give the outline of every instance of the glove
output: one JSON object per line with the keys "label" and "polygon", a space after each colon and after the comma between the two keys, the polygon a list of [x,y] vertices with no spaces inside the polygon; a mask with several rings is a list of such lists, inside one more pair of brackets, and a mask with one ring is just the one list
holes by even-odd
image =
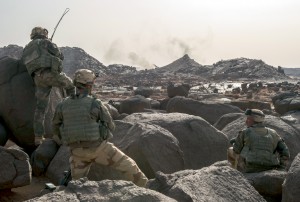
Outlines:
{"label": "glove", "polygon": [[62,145],[62,141],[60,139],[56,134],[55,136],[54,134],[53,139],[60,147]]}
{"label": "glove", "polygon": [[44,142],[44,137],[42,136],[35,136],[35,145],[38,146],[41,144],[42,144],[43,140]]}

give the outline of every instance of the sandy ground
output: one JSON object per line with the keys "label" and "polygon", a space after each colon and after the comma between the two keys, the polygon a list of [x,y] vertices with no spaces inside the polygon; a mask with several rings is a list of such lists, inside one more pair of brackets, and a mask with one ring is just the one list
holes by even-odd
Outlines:
{"label": "sandy ground", "polygon": [[25,186],[11,189],[12,190],[0,190],[0,201],[3,202],[19,202],[28,200],[33,198],[39,196],[40,192],[44,189],[46,183],[50,181],[47,178],[43,177],[37,177],[39,178],[33,177],[30,185]]}
{"label": "sandy ground", "polygon": [[[44,189],[46,183],[50,181],[45,177],[32,177],[32,179],[31,184],[26,186],[10,189],[4,190],[0,190],[0,202],[19,202],[28,200],[33,198],[39,196],[40,192]],[[14,142],[8,141],[5,147],[9,148],[7,147],[15,146]]]}

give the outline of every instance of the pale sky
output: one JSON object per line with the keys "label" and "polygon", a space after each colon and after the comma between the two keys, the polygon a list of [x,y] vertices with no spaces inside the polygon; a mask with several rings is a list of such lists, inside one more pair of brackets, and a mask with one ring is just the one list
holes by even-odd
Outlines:
{"label": "pale sky", "polygon": [[294,0],[47,0],[0,0],[0,48],[12,44],[24,46],[30,41],[29,37],[32,27],[41,26],[49,29],[49,37],[51,36],[54,28],[65,9],[70,8],[69,13],[65,15],[56,32],[52,41],[59,46],[80,47],[104,64],[122,64],[150,68],[155,64],[159,66],[167,65],[187,53],[197,62],[204,65],[210,65],[218,61],[243,57],[254,59],[261,59],[268,64],[275,66],[292,67],[300,67],[300,0]]}

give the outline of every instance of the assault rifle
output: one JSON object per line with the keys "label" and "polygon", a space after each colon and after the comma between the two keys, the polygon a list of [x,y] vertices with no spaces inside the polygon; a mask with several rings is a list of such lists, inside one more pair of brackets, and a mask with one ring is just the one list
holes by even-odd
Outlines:
{"label": "assault rifle", "polygon": [[64,178],[61,180],[59,185],[62,185],[67,186],[69,181],[71,181],[72,177],[71,176],[71,170],[69,169],[68,171],[64,171]]}

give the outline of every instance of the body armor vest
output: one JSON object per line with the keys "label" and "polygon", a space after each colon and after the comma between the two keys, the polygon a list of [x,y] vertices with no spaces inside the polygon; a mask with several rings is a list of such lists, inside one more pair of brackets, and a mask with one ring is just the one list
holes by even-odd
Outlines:
{"label": "body armor vest", "polygon": [[253,128],[249,128],[244,132],[246,133],[244,139],[244,146],[241,152],[241,156],[245,158],[247,163],[264,166],[274,166],[279,165],[279,161],[277,155],[275,151],[279,140],[279,137],[276,132],[271,129],[267,128],[265,130],[259,131],[258,131]]}
{"label": "body armor vest", "polygon": [[52,61],[54,56],[49,53],[48,50],[47,46],[48,46],[46,39],[37,39],[33,40],[25,47],[23,52],[22,59],[30,75],[34,72],[40,69],[47,68],[51,68],[52,66]]}
{"label": "body armor vest", "polygon": [[63,124],[60,129],[61,136],[64,143],[68,144],[83,141],[94,141],[100,139],[99,124],[96,120],[92,119],[90,113],[92,104],[95,100],[92,96],[88,96],[83,98],[77,99],[67,98],[63,103],[62,108],[63,120]]}

